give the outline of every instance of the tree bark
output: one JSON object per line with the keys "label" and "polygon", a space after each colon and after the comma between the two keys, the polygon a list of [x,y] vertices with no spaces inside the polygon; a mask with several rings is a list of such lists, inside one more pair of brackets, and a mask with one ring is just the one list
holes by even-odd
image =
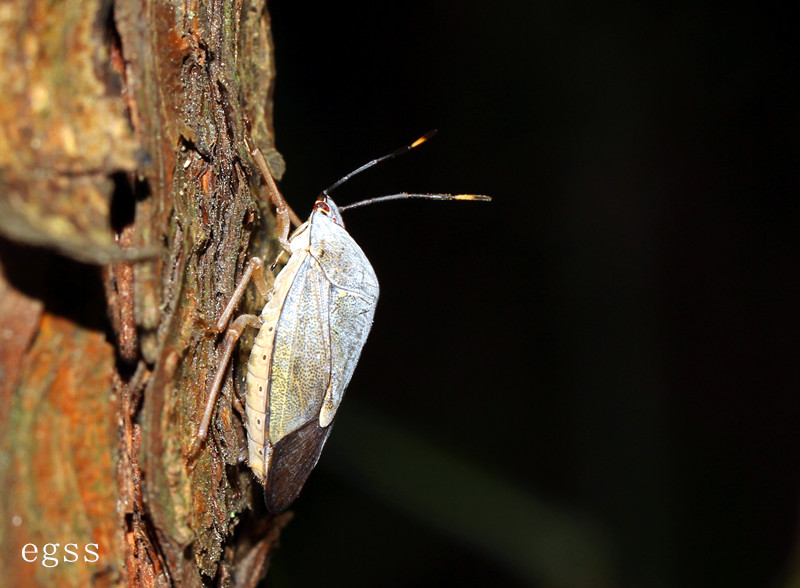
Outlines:
{"label": "tree bark", "polygon": [[[217,365],[218,338],[207,333],[232,292],[251,245],[268,257],[277,251],[271,234],[274,218],[258,208],[263,192],[244,140],[248,121],[276,176],[282,173],[281,157],[271,147],[272,46],[265,0],[58,0],[5,0],[0,6],[2,72],[0,78],[0,248],[0,562],[5,579],[18,586],[255,586],[266,573],[270,554],[288,516],[273,518],[264,511],[261,489],[238,458],[245,443],[243,424],[232,405],[234,371],[230,369],[207,442],[195,458],[186,457]],[[96,561],[85,547],[95,543]],[[70,543],[78,561],[64,548]]]}

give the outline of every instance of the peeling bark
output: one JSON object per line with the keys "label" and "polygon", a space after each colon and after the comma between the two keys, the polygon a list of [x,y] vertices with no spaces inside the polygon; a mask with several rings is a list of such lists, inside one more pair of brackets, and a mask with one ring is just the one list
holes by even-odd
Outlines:
{"label": "peeling bark", "polygon": [[[0,104],[0,340],[0,566],[16,586],[110,586],[254,586],[265,576],[270,554],[288,517],[270,518],[263,506],[260,488],[238,458],[245,439],[241,419],[232,408],[233,376],[229,374],[208,440],[195,460],[185,458],[217,365],[217,339],[206,334],[232,292],[254,234],[273,228],[275,219],[258,208],[260,186],[243,139],[248,121],[276,176],[282,172],[281,158],[272,148],[270,93],[274,71],[265,1],[89,0],[77,2],[8,1],[0,12],[3,95]],[[43,567],[41,551],[46,543],[60,543],[57,567]],[[20,549],[30,542],[39,547],[38,561],[27,563]],[[78,563],[64,562],[64,544],[78,544]],[[83,562],[85,544],[98,543],[98,561]]]}

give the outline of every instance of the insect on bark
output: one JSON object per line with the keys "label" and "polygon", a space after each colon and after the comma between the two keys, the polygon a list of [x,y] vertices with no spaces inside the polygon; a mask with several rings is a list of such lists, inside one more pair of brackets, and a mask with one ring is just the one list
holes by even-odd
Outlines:
{"label": "insect on bark", "polygon": [[[378,280],[369,261],[359,246],[345,229],[341,211],[382,201],[410,198],[486,201],[489,197],[476,195],[422,194],[402,193],[376,197],[338,208],[329,193],[355,175],[382,161],[396,157],[424,143],[435,132],[431,132],[402,148],[367,163],[346,175],[319,195],[308,220],[301,224],[280,194],[260,150],[248,140],[248,147],[267,183],[276,212],[279,241],[290,257],[269,289],[265,281],[263,260],[255,256],[250,260],[231,298],[212,331],[224,331],[251,278],[268,302],[259,316],[246,314],[237,317],[228,327],[221,349],[221,362],[211,386],[202,421],[194,439],[191,454],[196,452],[206,437],[218,395],[234,346],[246,327],[259,328],[248,362],[246,382],[246,421],[249,466],[264,488],[267,506],[272,513],[281,513],[296,499],[318,459],[331,430],[331,426],[370,330],[379,294]],[[290,222],[299,225],[289,239]]]}

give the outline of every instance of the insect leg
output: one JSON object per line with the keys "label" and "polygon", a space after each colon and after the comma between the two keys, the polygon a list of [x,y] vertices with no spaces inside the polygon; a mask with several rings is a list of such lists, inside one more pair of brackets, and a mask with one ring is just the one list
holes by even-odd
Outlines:
{"label": "insect leg", "polygon": [[223,342],[219,367],[211,386],[203,417],[191,447],[189,455],[194,455],[199,449],[207,434],[219,391],[233,350],[244,329],[248,326],[258,328],[263,324],[259,316],[253,315],[241,315],[235,319],[227,331]]}
{"label": "insect leg", "polygon": [[253,257],[245,268],[244,272],[234,292],[222,313],[214,326],[207,330],[216,333],[222,332],[225,328],[232,314],[236,308],[247,287],[248,283],[252,277],[259,292],[264,298],[269,299],[271,292],[271,288],[267,285],[263,269],[263,261],[257,257]]}
{"label": "insect leg", "polygon": [[303,223],[290,207],[281,194],[270,171],[262,152],[255,144],[250,137],[246,137],[247,144],[252,156],[259,168],[265,180],[270,192],[270,199],[276,210],[277,230],[279,242],[285,251],[290,252],[288,237],[291,223],[298,227]]}

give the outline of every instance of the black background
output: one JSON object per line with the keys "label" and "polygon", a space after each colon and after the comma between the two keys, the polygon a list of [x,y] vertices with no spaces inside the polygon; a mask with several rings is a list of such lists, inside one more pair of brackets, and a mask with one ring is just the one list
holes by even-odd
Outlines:
{"label": "black background", "polygon": [[375,323],[321,462],[301,496],[274,562],[273,586],[427,586],[776,586],[785,582],[795,550],[798,504],[798,215],[797,18],[760,3],[673,2],[626,6],[575,2],[344,2],[323,4],[270,0],[277,64],[275,115],[277,145],[289,167],[280,187],[296,211],[305,217],[319,191],[353,168],[436,127],[441,132],[431,143],[354,179],[335,193],[338,204],[397,191],[479,192],[493,196],[492,204],[400,201],[349,212],[346,226],[372,261],[382,287]]}

